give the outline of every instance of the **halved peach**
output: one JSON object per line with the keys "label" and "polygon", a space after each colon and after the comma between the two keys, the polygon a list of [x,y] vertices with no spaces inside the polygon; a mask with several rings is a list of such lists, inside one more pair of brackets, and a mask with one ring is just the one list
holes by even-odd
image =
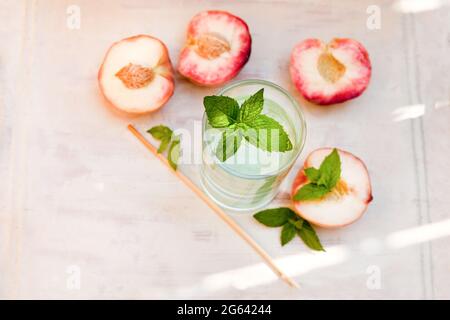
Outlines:
{"label": "halved peach", "polygon": [[[369,175],[366,167],[362,160],[350,153],[342,150],[338,150],[341,162],[341,176],[335,188],[329,193],[320,199],[312,200],[294,201],[294,207],[297,214],[313,224],[323,227],[332,228],[344,226],[353,222],[362,216],[372,199],[371,185]],[[293,197],[301,187],[310,182],[303,169],[311,167],[319,168],[323,160],[332,152],[333,148],[321,148],[310,153],[305,161],[304,166],[299,172],[293,183],[292,192]]]}
{"label": "halved peach", "polygon": [[306,100],[321,105],[328,105],[343,102],[358,97],[367,87],[369,83],[371,75],[371,63],[367,52],[363,45],[356,41],[351,39],[334,39],[330,43],[326,44],[317,39],[307,39],[295,46],[292,52],[290,62],[290,72],[293,83]]}
{"label": "halved peach", "polygon": [[104,96],[110,103],[114,107],[123,112],[131,114],[141,114],[154,111],[164,105],[172,95],[174,90],[174,84],[172,67],[167,49],[163,42],[158,39],[148,35],[138,35],[124,39],[113,44],[107,52],[103,62],[98,73],[98,79],[100,90]]}
{"label": "halved peach", "polygon": [[184,76],[197,84],[207,86],[216,86],[224,83],[235,77],[247,62],[250,56],[251,50],[251,36],[247,24],[240,18],[224,11],[204,11],[194,16],[189,24],[187,32],[187,40],[185,46],[182,50],[179,58],[178,71]]}

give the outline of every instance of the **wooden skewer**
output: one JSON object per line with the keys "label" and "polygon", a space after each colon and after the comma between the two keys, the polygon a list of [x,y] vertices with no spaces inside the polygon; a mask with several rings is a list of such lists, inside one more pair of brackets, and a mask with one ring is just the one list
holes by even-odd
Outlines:
{"label": "wooden skewer", "polygon": [[168,161],[162,154],[158,153],[156,148],[149,142],[145,138],[141,133],[137,131],[133,125],[129,124],[128,128],[131,133],[152,153],[177,177],[201,199],[226,223],[243,239],[249,244],[271,269],[274,273],[284,281],[291,287],[298,288],[299,286],[296,282],[282,271],[264,249],[257,244],[239,225],[206,195],[188,178],[182,174],[179,170],[173,170]]}

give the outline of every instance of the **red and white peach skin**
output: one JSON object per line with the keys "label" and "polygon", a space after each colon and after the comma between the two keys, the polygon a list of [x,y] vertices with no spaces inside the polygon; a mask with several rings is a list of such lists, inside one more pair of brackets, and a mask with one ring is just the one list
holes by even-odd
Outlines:
{"label": "red and white peach skin", "polygon": [[252,39],[247,24],[240,18],[228,12],[215,10],[201,12],[193,17],[188,26],[186,43],[180,54],[178,66],[179,73],[194,83],[204,86],[218,86],[230,80],[236,76],[247,62],[250,56]]}
{"label": "red and white peach skin", "polygon": [[170,98],[174,91],[174,82],[173,71],[167,48],[163,42],[156,38],[149,35],[137,35],[119,41],[113,44],[107,52],[98,73],[98,81],[100,90],[104,97],[115,110],[122,114],[142,114],[152,112],[162,107]]}
{"label": "red and white peach skin", "polygon": [[318,39],[306,39],[295,46],[291,54],[290,63],[290,73],[292,81],[297,89],[305,99],[313,103],[321,105],[327,105],[339,103],[358,97],[368,86],[371,76],[371,64],[368,53],[362,44],[355,40],[351,39],[334,39],[327,44]]}
{"label": "red and white peach skin", "polygon": [[[333,190],[322,198],[317,200],[294,201],[294,207],[297,214],[308,221],[315,225],[326,228],[335,228],[344,226],[352,223],[361,217],[372,200],[372,190],[368,171],[363,161],[349,152],[337,149],[341,160],[341,177],[336,186]],[[310,182],[304,172],[304,168],[314,167],[319,168],[324,158],[332,152],[333,148],[320,148],[310,153],[304,162],[304,166],[299,172],[293,183],[291,191],[293,197],[301,187]]]}

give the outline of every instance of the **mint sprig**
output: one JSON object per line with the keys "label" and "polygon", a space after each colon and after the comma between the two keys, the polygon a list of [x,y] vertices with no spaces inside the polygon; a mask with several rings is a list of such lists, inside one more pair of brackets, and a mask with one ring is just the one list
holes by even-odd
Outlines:
{"label": "mint sprig", "polygon": [[240,109],[239,118],[240,122],[247,122],[251,121],[262,112],[264,103],[264,89],[260,89],[260,90],[250,97],[245,101],[243,103]]}
{"label": "mint sprig", "polygon": [[247,127],[244,133],[245,135],[245,139],[250,143],[261,149],[269,152],[274,151],[284,152],[287,151],[292,150],[293,146],[287,134],[282,126],[275,120],[265,115],[259,114],[250,121],[246,122]]}
{"label": "mint sprig", "polygon": [[230,97],[224,96],[205,96],[204,99],[204,103],[205,111],[207,115],[210,125],[215,128],[223,128],[228,127],[233,124],[239,122],[239,106],[238,102],[234,99]]}
{"label": "mint sprig", "polygon": [[289,208],[285,208],[281,208],[267,209],[254,214],[254,218],[261,223],[269,227],[280,227],[287,223],[290,219],[294,219],[297,215]]}
{"label": "mint sprig", "polygon": [[297,234],[307,247],[313,250],[320,251],[325,251],[314,229],[308,221],[295,214],[294,210],[284,207],[280,208],[269,209],[258,212],[253,217],[259,222],[269,227],[282,227],[280,238],[281,245],[283,246],[290,242]]}
{"label": "mint sprig", "polygon": [[221,161],[225,161],[237,152],[243,139],[263,150],[270,152],[274,151],[281,152],[292,150],[293,146],[288,135],[281,124],[274,119],[261,113],[263,109],[264,101],[264,89],[261,89],[251,96],[239,106],[238,102],[233,98],[225,96],[206,96],[204,99],[204,105],[209,124],[214,128],[225,128],[216,150],[216,155]]}
{"label": "mint sprig", "polygon": [[172,138],[172,142],[169,148],[168,155],[168,161],[171,167],[175,170],[177,169],[178,163],[181,153],[181,149],[180,140],[179,136],[176,136]]}
{"label": "mint sprig", "polygon": [[297,228],[292,224],[288,222],[289,223],[285,223],[282,228],[280,240],[281,240],[281,245],[283,246],[289,242],[295,237]]}
{"label": "mint sprig", "polygon": [[158,153],[163,153],[167,148],[172,138],[173,132],[170,128],[163,125],[159,125],[154,127],[153,127],[147,131],[149,133],[156,139],[161,141],[160,145],[158,149]]}
{"label": "mint sprig", "polygon": [[158,149],[158,153],[164,153],[169,146],[168,154],[167,155],[168,161],[171,167],[175,170],[177,169],[179,158],[181,154],[180,141],[180,135],[174,135],[172,130],[168,127],[163,125],[157,125],[146,131],[151,134],[153,138],[160,141],[160,144]]}
{"label": "mint sprig", "polygon": [[222,132],[222,135],[220,139],[216,150],[216,154],[217,158],[223,162],[235,153],[238,149],[240,147],[243,135],[240,129],[236,130],[227,128]]}
{"label": "mint sprig", "polygon": [[310,182],[299,189],[294,196],[293,199],[299,201],[320,199],[321,198],[332,191],[339,181],[341,173],[341,162],[339,154],[335,147],[332,152],[327,156],[325,158],[318,169],[313,167],[305,168],[304,170],[305,174]]}

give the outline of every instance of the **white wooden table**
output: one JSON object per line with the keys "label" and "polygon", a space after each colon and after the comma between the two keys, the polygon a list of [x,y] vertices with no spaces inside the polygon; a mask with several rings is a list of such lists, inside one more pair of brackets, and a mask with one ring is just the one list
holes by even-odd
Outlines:
{"label": "white wooden table", "polygon": [[[0,257],[0,298],[245,298],[249,299],[382,298],[450,298],[450,210],[450,125],[450,8],[447,1],[424,2],[358,1],[197,1],[106,0],[34,1],[0,0]],[[275,278],[254,252],[136,141],[126,129],[128,121],[143,130],[160,123],[191,130],[202,115],[202,97],[216,91],[195,86],[177,76],[175,95],[159,113],[134,119],[120,118],[106,109],[97,89],[97,71],[106,50],[112,42],[131,35],[145,33],[156,36],[167,43],[173,63],[177,60],[189,19],[197,12],[211,8],[228,10],[240,16],[249,24],[253,39],[252,57],[237,79],[258,78],[274,81],[292,92],[303,106],[309,128],[306,146],[273,206],[289,204],[287,193],[293,176],[309,151],[322,146],[336,146],[349,150],[365,160],[372,178],[374,200],[363,218],[351,226],[336,230],[317,230],[328,252],[312,253],[298,240],[281,249],[278,240],[279,231],[260,226],[248,215],[233,216],[302,286],[300,290],[291,289]],[[307,104],[296,94],[288,74],[288,60],[291,48],[306,37],[350,37],[360,40],[369,51],[373,66],[373,76],[369,88],[360,98],[340,106],[321,108]],[[381,11],[381,29],[367,28],[367,8],[374,3]],[[71,19],[78,8],[81,14],[80,27]],[[183,166],[195,179],[197,167]]]}

